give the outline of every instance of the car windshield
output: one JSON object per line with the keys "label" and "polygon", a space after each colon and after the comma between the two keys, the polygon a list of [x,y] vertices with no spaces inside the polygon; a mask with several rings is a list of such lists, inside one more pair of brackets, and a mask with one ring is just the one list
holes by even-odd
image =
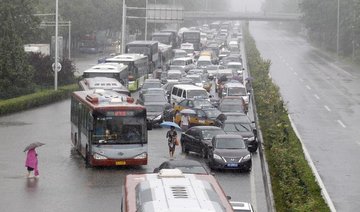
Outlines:
{"label": "car windshield", "polygon": [[225,123],[223,128],[225,132],[247,132],[251,131],[251,126],[249,124],[243,123]]}
{"label": "car windshield", "polygon": [[231,96],[245,96],[247,95],[245,87],[231,87],[229,88],[228,89],[228,95]]}
{"label": "car windshield", "polygon": [[206,114],[208,118],[212,119],[216,119],[221,113],[219,110],[215,109],[207,109],[209,110],[204,110],[204,111]]}
{"label": "car windshield", "polygon": [[171,65],[181,66],[185,66],[186,64],[187,63],[183,60],[174,60]]}
{"label": "car windshield", "polygon": [[219,110],[222,112],[240,112],[240,113],[244,112],[241,106],[237,104],[222,104],[219,106]]}
{"label": "car windshield", "polygon": [[201,77],[200,76],[196,76],[192,75],[194,76],[189,75],[187,76],[186,77],[190,79],[195,83],[201,83],[202,81]]}
{"label": "car windshield", "polygon": [[198,61],[197,64],[197,66],[205,66],[212,65],[211,61]]}
{"label": "car windshield", "polygon": [[144,101],[147,102],[167,102],[167,100],[165,96],[163,95],[144,95]]}
{"label": "car windshield", "polygon": [[211,102],[205,99],[203,100],[197,100],[193,102],[195,108],[196,107],[202,107],[206,106],[210,107],[212,106]]}
{"label": "car windshield", "polygon": [[163,108],[164,110],[163,106],[159,105],[146,105],[146,108],[147,112],[163,112]]}
{"label": "car windshield", "polygon": [[168,73],[167,78],[168,79],[180,79],[181,77],[181,73]]}
{"label": "car windshield", "polygon": [[159,82],[145,82],[142,87],[143,89],[152,88],[161,88],[161,83]]}
{"label": "car windshield", "polygon": [[208,95],[206,91],[204,90],[189,90],[188,92],[188,96],[187,96],[188,98],[201,97],[208,98]]}
{"label": "car windshield", "polygon": [[243,140],[238,138],[217,138],[216,143],[216,148],[219,149],[245,149],[246,147],[246,146]]}
{"label": "car windshield", "polygon": [[221,129],[210,129],[212,130],[205,129],[207,130],[202,130],[202,138],[205,139],[211,139],[216,135],[221,134],[225,134],[225,132]]}
{"label": "car windshield", "polygon": [[178,58],[185,57],[187,56],[187,52],[186,51],[184,52],[176,52],[174,56],[174,58]]}

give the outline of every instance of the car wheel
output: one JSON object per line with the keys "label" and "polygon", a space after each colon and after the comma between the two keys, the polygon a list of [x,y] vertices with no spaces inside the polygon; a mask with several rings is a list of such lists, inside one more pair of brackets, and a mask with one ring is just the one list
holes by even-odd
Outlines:
{"label": "car wheel", "polygon": [[207,152],[205,148],[202,148],[201,154],[202,158],[207,159],[208,157]]}
{"label": "car wheel", "polygon": [[182,153],[188,154],[189,152],[188,148],[187,150],[186,147],[186,146],[182,141],[181,145]]}

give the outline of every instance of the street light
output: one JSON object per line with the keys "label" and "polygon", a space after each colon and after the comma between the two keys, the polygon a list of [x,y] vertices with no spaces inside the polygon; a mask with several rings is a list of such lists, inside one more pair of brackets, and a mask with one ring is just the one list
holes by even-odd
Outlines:
{"label": "street light", "polygon": [[340,0],[337,0],[337,31],[336,46],[336,52],[338,58],[339,56],[339,35],[340,29],[339,31],[340,19]]}
{"label": "street light", "polygon": [[55,29],[55,61],[54,76],[55,74],[54,81],[54,87],[55,91],[57,91],[58,83],[58,0],[56,0],[56,6]]}

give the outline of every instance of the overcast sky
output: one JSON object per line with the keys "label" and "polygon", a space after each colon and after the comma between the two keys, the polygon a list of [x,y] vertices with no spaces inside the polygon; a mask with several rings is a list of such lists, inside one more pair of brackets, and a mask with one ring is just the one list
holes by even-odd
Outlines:
{"label": "overcast sky", "polygon": [[231,10],[234,11],[239,11],[256,12],[260,12],[261,10],[261,5],[264,0],[232,0],[232,6]]}

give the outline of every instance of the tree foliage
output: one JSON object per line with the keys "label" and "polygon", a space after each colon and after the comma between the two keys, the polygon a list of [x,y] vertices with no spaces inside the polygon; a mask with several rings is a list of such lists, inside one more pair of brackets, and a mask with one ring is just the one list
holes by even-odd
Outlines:
{"label": "tree foliage", "polygon": [[0,18],[1,22],[0,27],[0,98],[7,98],[21,95],[29,93],[33,91],[34,85],[31,80],[34,72],[32,67],[28,63],[26,54],[23,45],[25,41],[32,37],[33,34],[38,23],[37,19],[33,16],[34,12],[33,5],[34,2],[30,0],[2,0],[0,7]]}

